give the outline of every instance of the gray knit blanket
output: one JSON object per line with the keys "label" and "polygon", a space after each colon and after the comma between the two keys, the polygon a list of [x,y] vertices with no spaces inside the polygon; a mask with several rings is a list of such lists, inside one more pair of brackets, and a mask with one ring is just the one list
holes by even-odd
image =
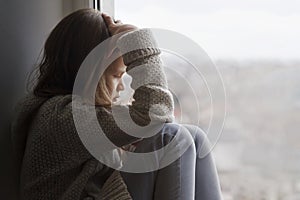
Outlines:
{"label": "gray knit blanket", "polygon": [[[72,95],[58,95],[50,98],[33,96],[33,94],[27,94],[18,104],[15,109],[15,114],[11,124],[12,138],[17,161],[20,168],[20,199],[29,200],[68,200],[91,199],[128,200],[132,199],[122,178],[118,170],[112,169],[103,164],[93,157],[83,144],[79,137],[75,127],[72,112]],[[167,82],[160,57],[161,52],[157,46],[156,42],[150,29],[140,29],[125,34],[117,40],[117,45],[122,54],[131,45],[137,45],[142,48],[123,55],[124,62],[127,67],[128,74],[131,75],[129,70],[137,66],[145,64],[150,64],[148,68],[142,74],[150,83],[136,89],[133,97],[135,100],[129,107],[130,116],[137,124],[144,125],[150,123],[149,110],[152,105],[157,104],[162,105],[150,110],[157,120],[164,122],[172,122],[174,117],[173,114],[174,104],[172,96],[168,89]],[[141,139],[124,133],[117,125],[112,115],[111,110],[100,106],[96,106],[96,112],[98,121],[108,138],[115,143],[119,147],[128,145]],[[139,77],[133,76],[132,84],[135,84]]]}

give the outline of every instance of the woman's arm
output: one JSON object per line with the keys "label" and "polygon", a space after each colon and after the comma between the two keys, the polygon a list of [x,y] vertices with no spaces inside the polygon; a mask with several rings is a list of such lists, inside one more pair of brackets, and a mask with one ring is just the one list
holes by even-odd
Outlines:
{"label": "woman's arm", "polygon": [[[132,86],[135,90],[134,97],[133,95],[135,101],[130,106],[126,106],[126,109],[129,109],[130,116],[135,123],[140,126],[144,126],[150,123],[150,117],[156,121],[164,123],[167,122],[172,122],[174,117],[173,114],[174,106],[172,94],[168,89],[166,77],[160,56],[161,52],[157,45],[153,35],[150,29],[138,29],[125,34],[120,37],[117,42],[117,46],[123,55],[124,62],[127,67],[127,73],[132,76]],[[140,139],[129,135],[128,135],[119,128],[115,121],[111,111],[102,107],[97,107],[97,114],[101,127],[109,139],[119,146],[121,146],[132,143]],[[157,105],[151,109],[150,109],[152,105]],[[142,83],[142,87],[137,87]],[[142,132],[140,137],[143,137]],[[125,121],[129,119],[124,119]]]}
{"label": "woman's arm", "polygon": [[[129,107],[131,116],[135,122],[140,125],[147,125],[150,121],[149,112],[152,105],[157,105],[156,109],[151,109],[151,114],[153,119],[163,122],[173,122],[173,102],[172,95],[168,89],[167,81],[160,56],[161,52],[157,45],[153,35],[150,29],[140,29],[129,33],[127,33],[118,40],[117,45],[123,55],[124,62],[127,67],[127,73],[132,76],[132,87],[136,89],[134,95],[135,102]],[[129,54],[125,52],[130,51]]]}

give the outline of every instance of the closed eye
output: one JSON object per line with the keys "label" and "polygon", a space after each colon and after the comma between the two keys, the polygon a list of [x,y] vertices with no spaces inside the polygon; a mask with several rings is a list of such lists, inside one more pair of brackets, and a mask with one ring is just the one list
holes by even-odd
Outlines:
{"label": "closed eye", "polygon": [[121,78],[123,76],[121,75],[112,75],[116,78]]}
{"label": "closed eye", "polygon": [[122,77],[124,73],[123,71],[121,74],[118,74],[112,75],[116,78],[122,78]]}

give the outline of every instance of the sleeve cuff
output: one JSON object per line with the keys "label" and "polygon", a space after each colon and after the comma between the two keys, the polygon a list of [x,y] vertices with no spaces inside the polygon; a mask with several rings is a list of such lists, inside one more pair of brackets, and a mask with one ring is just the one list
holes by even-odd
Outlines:
{"label": "sleeve cuff", "polygon": [[118,41],[117,40],[117,45],[121,52],[123,53],[127,53],[127,52],[139,49],[152,48],[157,48],[157,43],[151,30],[151,29],[146,28],[144,29],[140,29],[136,30],[126,33],[120,37]]}
{"label": "sleeve cuff", "polygon": [[122,54],[125,65],[129,66],[130,64],[136,60],[147,57],[153,55],[157,55],[161,53],[153,34],[150,29],[139,29],[134,31],[127,33],[120,37],[118,41],[117,42],[117,46]]}

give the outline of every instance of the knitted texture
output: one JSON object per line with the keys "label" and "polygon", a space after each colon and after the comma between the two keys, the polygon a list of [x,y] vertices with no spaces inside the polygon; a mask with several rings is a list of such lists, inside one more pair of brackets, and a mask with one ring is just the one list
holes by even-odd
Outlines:
{"label": "knitted texture", "polygon": [[[16,107],[16,112],[13,120],[11,124],[12,138],[17,161],[20,167],[20,198],[26,200],[53,200],[58,199],[62,200],[97,199],[113,199],[127,200],[131,199],[130,195],[122,178],[119,172],[115,171],[109,174],[110,168],[100,162],[92,156],[82,143],[75,127],[72,112],[72,95],[59,95],[49,98],[33,96],[33,94],[29,94],[21,100]],[[123,52],[127,51],[131,45],[141,47],[140,49],[132,51],[123,56],[129,75],[131,70],[140,65],[146,65],[147,67],[143,73],[133,73],[132,77],[133,79],[132,84],[135,85],[141,78],[149,80],[149,83],[135,89],[134,100],[131,106],[125,106],[129,111],[132,118],[138,125],[147,125],[150,121],[150,116],[155,119],[163,123],[173,121],[173,111],[174,105],[172,96],[167,87],[166,77],[164,73],[159,55],[162,52],[157,48],[153,35],[149,29],[141,29],[127,33],[118,40],[117,44],[119,49]],[[95,106],[98,121],[108,138],[118,146],[128,150],[132,149],[130,144],[138,141],[141,139],[129,135],[122,131],[117,125],[112,114],[112,110],[99,106]],[[155,104],[159,105],[150,110],[150,107]],[[89,188],[97,188],[93,192]],[[99,182],[95,181],[95,177]]]}
{"label": "knitted texture", "polygon": [[[133,77],[131,87],[135,89],[134,98],[135,100],[130,108],[129,108],[131,117],[139,126],[147,125],[150,121],[150,115],[153,120],[171,122],[174,120],[173,112],[174,108],[174,103],[172,97],[172,95],[168,89],[167,80],[162,65],[161,59],[159,55],[161,52],[159,48],[157,48],[157,44],[150,29],[141,29],[141,30],[132,32],[120,38],[117,43],[122,54],[125,65],[127,65],[127,73]],[[141,40],[136,40],[136,38],[144,38]]]}
{"label": "knitted texture", "polygon": [[102,191],[106,191],[102,194],[101,193],[98,199],[101,200],[130,200],[132,199],[130,195],[127,190],[127,187],[121,176],[119,171],[114,171],[110,177],[109,177],[105,183],[102,188]]}

